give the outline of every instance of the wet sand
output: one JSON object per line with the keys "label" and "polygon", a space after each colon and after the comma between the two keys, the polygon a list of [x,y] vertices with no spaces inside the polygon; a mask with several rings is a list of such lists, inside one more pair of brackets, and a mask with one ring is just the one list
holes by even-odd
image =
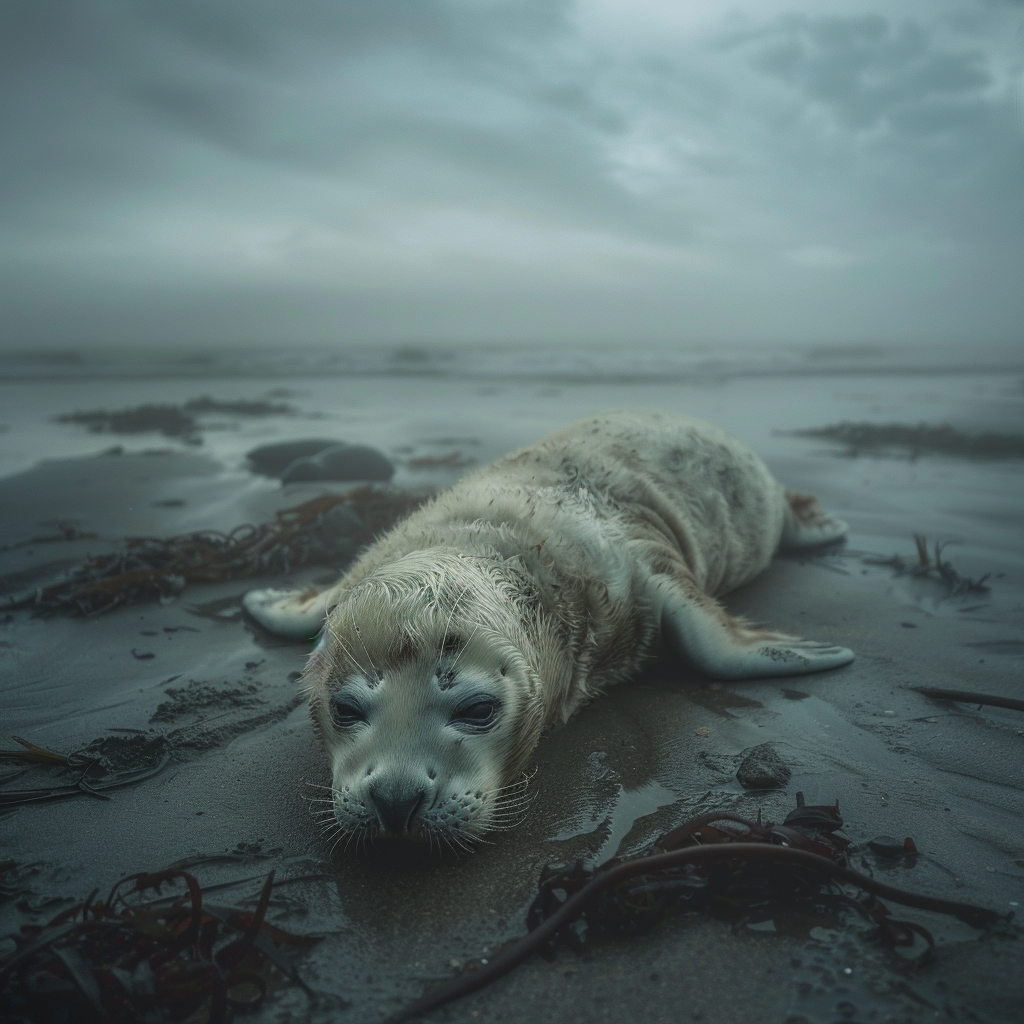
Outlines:
{"label": "wet sand", "polygon": [[[838,447],[788,432],[842,422],[950,424],[963,431],[1021,433],[1024,417],[1021,379],[1004,374],[887,376],[876,373],[698,383],[502,383],[383,378],[304,380],[293,383],[295,418],[222,420],[195,448],[153,436],[98,437],[50,418],[75,410],[185,401],[212,389],[194,381],[0,383],[8,431],[0,435],[0,590],[22,593],[126,535],[162,535],[266,520],[277,510],[344,485],[281,485],[247,471],[241,455],[256,444],[315,435],[374,445],[396,460],[398,486],[444,485],[464,470],[592,410],[629,405],[670,408],[705,416],[746,439],[788,486],[815,493],[853,528],[845,549],[803,559],[779,558],[761,578],[725,599],[731,610],[796,633],[853,647],[856,663],[819,676],[738,684],[716,684],[668,662],[601,698],[543,741],[537,753],[536,800],[524,825],[469,857],[443,860],[329,849],[313,822],[309,806],[328,776],[293,681],[307,647],[274,639],[241,617],[240,596],[269,578],[190,587],[173,603],[134,605],[88,621],[9,612],[0,623],[0,746],[13,734],[65,752],[109,736],[144,758],[129,742],[161,740],[174,759],[159,776],[99,800],[85,796],[17,809],[0,819],[0,856],[17,860],[24,893],[0,905],[0,932],[52,916],[68,902],[133,871],[154,869],[186,857],[234,852],[234,859],[195,867],[204,884],[254,875],[319,876],[278,889],[270,918],[288,929],[328,935],[302,962],[302,975],[322,997],[314,1010],[300,989],[285,990],[253,1019],[373,1021],[521,932],[544,865],[633,851],[693,814],[719,807],[779,820],[802,790],[810,804],[839,800],[848,835],[858,845],[880,834],[913,837],[922,857],[893,865],[858,847],[852,863],[903,887],[1009,911],[1024,899],[1024,718],[1010,710],[938,703],[913,692],[918,685],[1024,697],[1024,463],[939,456],[850,458]],[[912,974],[854,924],[791,912],[769,922],[684,916],[642,939],[594,941],[549,963],[537,958],[491,988],[434,1014],[438,1020],[816,1021],[1012,1020],[1024,999],[1018,940],[988,936],[933,914],[899,911],[931,929],[940,943],[935,966]],[[945,555],[965,577],[991,573],[989,592],[951,597],[938,581],[897,575],[881,558],[915,558],[914,533],[951,543]],[[742,750],[771,740],[793,773],[784,791],[746,792],[734,777]],[[217,382],[219,402],[261,397],[252,379]],[[99,538],[12,545],[52,533],[59,519]],[[256,880],[223,893],[222,902],[252,903]],[[327,580],[336,566],[311,566],[292,581]],[[123,454],[96,455],[115,443]]]}

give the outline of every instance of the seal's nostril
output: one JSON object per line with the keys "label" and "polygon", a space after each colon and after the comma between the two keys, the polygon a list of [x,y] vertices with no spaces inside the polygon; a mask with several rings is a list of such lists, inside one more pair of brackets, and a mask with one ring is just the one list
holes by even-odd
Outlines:
{"label": "seal's nostril", "polygon": [[384,832],[403,836],[410,832],[413,819],[425,800],[425,790],[421,789],[413,792],[407,790],[370,787],[369,795],[381,827]]}

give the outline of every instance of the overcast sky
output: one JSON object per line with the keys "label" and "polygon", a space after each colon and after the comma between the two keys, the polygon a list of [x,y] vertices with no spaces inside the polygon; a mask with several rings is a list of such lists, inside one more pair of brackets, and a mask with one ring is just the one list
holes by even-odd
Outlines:
{"label": "overcast sky", "polygon": [[15,349],[103,344],[241,344],[538,340],[1024,342],[1024,18],[1023,0],[422,0],[5,0],[0,5],[2,153],[0,160],[0,345]]}

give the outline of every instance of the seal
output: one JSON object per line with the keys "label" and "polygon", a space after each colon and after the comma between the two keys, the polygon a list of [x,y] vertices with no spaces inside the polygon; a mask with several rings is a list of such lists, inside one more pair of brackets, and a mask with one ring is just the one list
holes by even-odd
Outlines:
{"label": "seal", "polygon": [[303,673],[312,715],[332,763],[332,785],[323,810],[333,832],[350,844],[379,834],[459,847],[518,823],[528,802],[526,768],[540,735],[607,687],[633,677],[665,644],[694,669],[720,679],[737,679],[804,674],[842,666],[854,658],[847,648],[797,638],[732,617],[715,598],[756,577],[779,547],[801,549],[840,540],[848,528],[825,513],[813,497],[785,491],[760,459],[730,435],[701,420],[659,411],[621,410],[582,419],[473,473],[414,512],[368,548],[334,587],[322,592],[250,591],[244,607],[270,631],[297,638],[321,634]]}

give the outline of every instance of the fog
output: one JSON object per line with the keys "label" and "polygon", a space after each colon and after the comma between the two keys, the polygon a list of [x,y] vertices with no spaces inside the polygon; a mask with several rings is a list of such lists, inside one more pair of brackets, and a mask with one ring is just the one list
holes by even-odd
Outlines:
{"label": "fog", "polygon": [[732,5],[625,0],[287,0],[175,0],[9,0],[0,7],[3,140],[0,195],[1,345],[10,350],[112,346],[243,346],[534,342],[1015,344],[1024,322],[1024,5],[1018,0],[740,0]]}

